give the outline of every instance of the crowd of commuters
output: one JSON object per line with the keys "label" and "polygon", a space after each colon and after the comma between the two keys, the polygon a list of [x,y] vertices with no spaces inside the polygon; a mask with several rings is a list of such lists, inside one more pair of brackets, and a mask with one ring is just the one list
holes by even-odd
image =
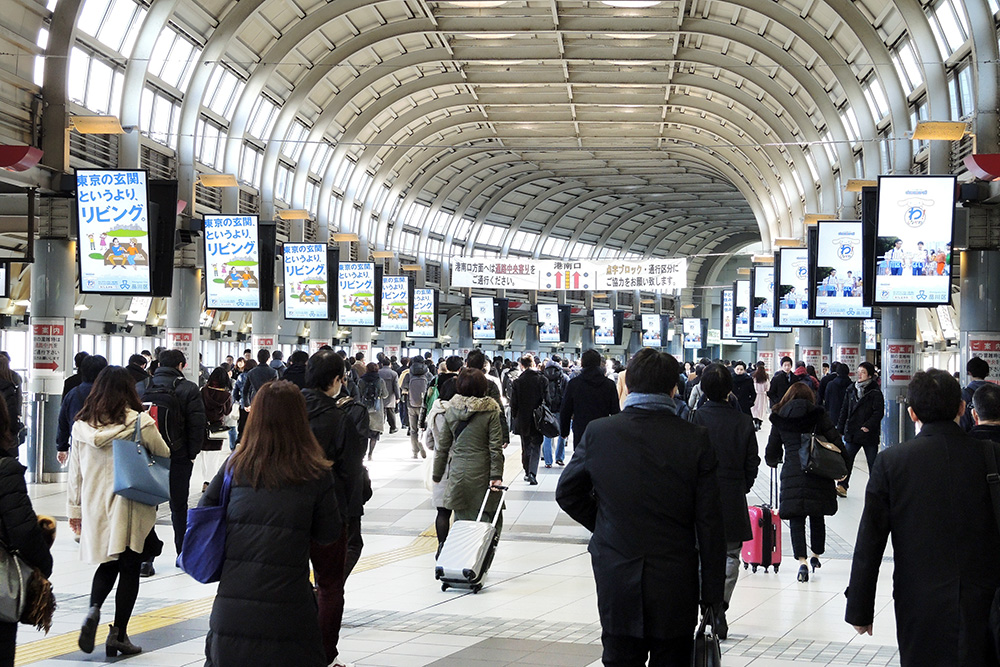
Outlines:
{"label": "crowd of commuters", "polygon": [[[515,362],[473,350],[464,357],[364,358],[325,348],[314,354],[249,351],[210,370],[199,363],[197,384],[184,376],[188,361],[179,349],[132,356],[125,367],[111,366],[103,356],[79,354],[65,388],[56,441],[59,461],[69,465],[68,512],[83,560],[97,565],[78,642],[82,651],[93,652],[103,604],[116,588],[114,619],[105,642],[108,657],[140,653],[127,632],[141,577],[154,575],[153,560],[164,546],[154,530],[156,508],[113,493],[112,441],[137,438],[152,455],[170,458],[169,506],[176,552],[183,553],[190,484],[201,482],[203,506],[219,505],[227,496],[225,558],[206,643],[208,666],[258,664],[341,665],[338,647],[347,580],[363,550],[361,521],[372,490],[367,468],[381,435],[406,429],[412,457],[426,461],[440,552],[453,520],[474,520],[486,499],[485,519],[497,523],[485,568],[493,558],[501,533],[505,449],[518,434],[524,482],[536,486],[539,465],[564,467],[555,498],[568,515],[588,528],[606,664],[688,664],[697,614],[712,614],[720,638],[728,637],[727,613],[738,579],[741,546],[752,538],[747,499],[761,465],[757,432],[768,424],[764,463],[780,470],[779,514],[789,525],[798,581],[808,582],[825,550],[826,520],[846,497],[856,456],[863,449],[870,475],[848,591],[846,620],[860,632],[871,633],[879,565],[890,536],[895,556],[894,592],[901,664],[997,665],[987,621],[1000,578],[990,566],[1000,554],[1000,537],[987,478],[990,457],[1000,440],[1000,392],[984,359],[970,359],[966,388],[943,370],[917,373],[908,391],[908,415],[920,427],[917,439],[880,452],[885,403],[876,366],[864,361],[853,368],[836,361],[820,371],[785,356],[772,376],[764,364],[702,359],[681,367],[673,356],[643,348],[624,367],[590,348],[574,363],[554,355],[543,361],[528,353]],[[0,356],[0,502],[5,538],[47,577],[52,568],[50,541],[35,518],[16,456],[20,432],[20,378]],[[836,481],[805,472],[802,453],[816,435],[831,443],[844,459],[848,475]],[[17,624],[0,623],[0,664],[12,663]],[[956,566],[942,569],[926,552],[928,544],[943,542],[952,545]],[[558,434],[546,435],[538,414],[555,414]]]}

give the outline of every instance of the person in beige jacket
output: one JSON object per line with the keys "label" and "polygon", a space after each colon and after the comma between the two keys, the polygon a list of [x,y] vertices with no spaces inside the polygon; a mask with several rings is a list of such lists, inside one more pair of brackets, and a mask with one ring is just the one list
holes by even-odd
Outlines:
{"label": "person in beige jacket", "polygon": [[114,626],[110,627],[106,648],[108,657],[114,657],[119,652],[128,655],[141,652],[141,648],[130,643],[126,630],[138,594],[140,566],[145,557],[157,555],[162,545],[153,532],[156,516],[156,508],[114,494],[113,439],[133,440],[138,418],[143,446],[155,456],[170,457],[170,450],[158,431],[154,421],[142,408],[131,374],[120,366],[109,366],[100,373],[73,426],[67,502],[71,530],[80,535],[81,558],[84,562],[99,564],[93,580],[89,610],[81,630],[78,647],[87,654],[93,651],[101,606],[118,580]]}

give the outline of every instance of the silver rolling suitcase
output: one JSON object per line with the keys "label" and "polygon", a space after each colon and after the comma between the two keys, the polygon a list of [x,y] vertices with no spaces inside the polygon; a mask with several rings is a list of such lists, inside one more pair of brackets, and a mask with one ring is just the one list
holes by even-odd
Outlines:
{"label": "silver rolling suitcase", "polygon": [[435,578],[441,582],[443,592],[450,587],[468,589],[475,593],[482,589],[484,579],[496,547],[496,523],[500,515],[507,487],[500,487],[500,497],[492,523],[483,522],[482,518],[488,503],[495,492],[487,492],[476,521],[456,521],[451,527],[435,566]]}

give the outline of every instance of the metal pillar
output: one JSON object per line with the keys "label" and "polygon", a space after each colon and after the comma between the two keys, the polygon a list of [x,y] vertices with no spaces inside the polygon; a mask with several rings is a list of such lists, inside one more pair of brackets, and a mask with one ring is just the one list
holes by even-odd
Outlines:
{"label": "metal pillar", "polygon": [[822,371],[822,359],[823,355],[822,338],[822,330],[818,328],[808,328],[804,327],[799,329],[799,352],[798,359],[802,360],[807,366],[812,365],[819,376]]}
{"label": "metal pillar", "polygon": [[351,345],[350,352],[351,356],[361,351],[364,355],[364,360],[366,364],[374,361],[374,356],[372,352],[372,336],[373,330],[368,327],[351,327]]}
{"label": "metal pillar", "polygon": [[858,320],[833,320],[831,328],[831,345],[832,349],[831,360],[849,365],[851,379],[855,378],[858,365],[864,358],[864,335],[862,322]]}
{"label": "metal pillar", "polygon": [[[898,345],[912,345],[910,354],[916,357],[917,343],[916,309],[912,307],[882,308],[882,373],[881,386],[885,401],[886,411],[882,423],[882,448],[889,447],[914,437],[915,433],[915,426],[907,415],[906,404],[906,391],[909,377],[902,380],[894,380],[890,374],[891,359],[905,353],[898,349]],[[916,364],[914,359],[910,364],[911,369],[916,369]],[[897,347],[890,352],[890,346]]]}
{"label": "metal pillar", "polygon": [[825,326],[821,328],[822,336],[822,353],[823,357],[822,361],[832,365],[833,358],[832,353],[832,333],[829,326]]}
{"label": "metal pillar", "polygon": [[33,324],[46,320],[48,324],[61,327],[63,346],[61,354],[63,361],[62,367],[49,370],[35,369],[29,358],[28,390],[32,399],[33,415],[24,415],[24,422],[29,425],[27,456],[32,482],[61,481],[63,470],[56,458],[55,442],[63,383],[72,369],[76,273],[75,264],[75,243],[67,239],[36,239],[34,243],[35,261],[31,270],[31,320]]}
{"label": "metal pillar", "polygon": [[190,267],[179,267],[174,269],[172,295],[167,301],[166,321],[167,331],[166,343],[168,348],[180,349],[185,355],[187,362],[184,371],[185,378],[198,384],[199,368],[201,297],[201,275],[198,269]]}
{"label": "metal pillar", "polygon": [[252,345],[255,356],[259,349],[264,348],[271,350],[277,345],[278,321],[278,313],[273,309],[270,311],[256,311],[252,313]]}
{"label": "metal pillar", "polygon": [[[996,353],[984,353],[985,343],[1000,343],[1000,272],[1000,252],[994,251],[969,250],[961,253],[961,286],[962,304],[960,316],[961,346],[961,370],[963,387],[970,381],[965,370],[969,359],[978,355],[990,362],[990,380],[996,380],[1000,375],[1000,364],[995,363]],[[996,349],[996,344],[988,346]]]}
{"label": "metal pillar", "polygon": [[470,349],[474,347],[473,330],[473,324],[471,319],[463,318],[459,320],[458,327],[458,345],[459,349]]}
{"label": "metal pillar", "polygon": [[593,317],[593,292],[587,292],[584,296],[584,322],[582,330],[580,352],[582,352],[595,347]]}
{"label": "metal pillar", "polygon": [[314,354],[324,345],[331,345],[334,331],[333,322],[329,321],[315,321],[310,323],[310,333],[309,337],[310,345],[310,354]]}
{"label": "metal pillar", "polygon": [[775,356],[774,360],[775,372],[781,368],[781,359],[786,356],[792,358],[793,362],[793,367],[796,360],[795,353],[794,333],[778,333],[776,334],[771,334]]}

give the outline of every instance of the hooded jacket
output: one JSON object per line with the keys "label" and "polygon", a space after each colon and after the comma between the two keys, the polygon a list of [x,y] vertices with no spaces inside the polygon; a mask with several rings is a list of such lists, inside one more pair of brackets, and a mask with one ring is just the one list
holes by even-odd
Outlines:
{"label": "hooded jacket", "polygon": [[851,390],[854,382],[850,379],[848,367],[841,365],[834,377],[827,385],[824,394],[824,406],[833,423],[839,422],[841,412],[847,392]]}
{"label": "hooded jacket", "polygon": [[567,384],[560,413],[560,429],[562,437],[568,437],[572,423],[573,443],[581,442],[586,427],[593,420],[619,413],[620,405],[615,383],[605,376],[600,366],[592,366],[584,369]]}
{"label": "hooded jacket", "polygon": [[156,521],[156,508],[127,499],[114,493],[114,468],[112,443],[114,439],[133,440],[136,420],[140,419],[142,445],[155,456],[170,457],[170,451],[149,414],[127,410],[124,424],[114,424],[95,427],[83,421],[75,421],[72,430],[73,445],[70,456],[67,501],[68,519],[82,519],[80,549],[83,562],[96,564],[115,560],[127,547],[138,553],[143,552],[145,541]]}
{"label": "hooded jacket", "polygon": [[306,401],[310,428],[322,448],[327,459],[333,462],[333,470],[335,482],[335,492],[342,517],[362,516],[363,512],[363,477],[364,473],[363,460],[366,450],[366,442],[361,439],[345,411],[337,406],[338,398],[330,397],[316,389],[308,388],[302,391]]}
{"label": "hooded jacket", "polygon": [[443,507],[453,510],[478,509],[491,480],[502,480],[504,463],[502,430],[500,416],[500,409],[495,400],[489,397],[470,397],[457,394],[450,401],[445,413],[445,426],[440,433],[440,438],[436,445],[433,475],[434,482],[446,481]]}
{"label": "hooded jacket", "polygon": [[305,362],[289,365],[285,370],[281,378],[291,382],[301,389],[305,388],[306,366]]}

